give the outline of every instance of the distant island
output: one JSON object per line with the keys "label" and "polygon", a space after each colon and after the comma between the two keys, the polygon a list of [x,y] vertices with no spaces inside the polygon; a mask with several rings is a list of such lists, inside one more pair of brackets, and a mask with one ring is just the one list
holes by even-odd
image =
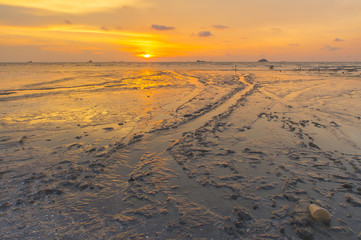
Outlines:
{"label": "distant island", "polygon": [[268,62],[268,60],[266,59],[262,59],[258,60],[258,62]]}

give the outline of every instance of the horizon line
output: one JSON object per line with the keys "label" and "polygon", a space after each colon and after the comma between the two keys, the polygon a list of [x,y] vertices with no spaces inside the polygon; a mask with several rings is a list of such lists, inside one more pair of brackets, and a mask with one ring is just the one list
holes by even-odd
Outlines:
{"label": "horizon line", "polygon": [[8,62],[4,61],[0,61],[0,64],[19,63],[25,63],[29,64],[36,63],[86,63],[90,64],[99,63],[201,63],[199,64],[206,63],[258,63],[262,64],[273,63],[323,63],[321,62],[328,63],[346,63],[357,62],[361,63],[361,60],[351,61],[317,61],[313,60],[309,61],[270,61],[266,62],[250,61],[210,61],[204,60],[198,61],[200,60],[186,61],[124,61],[118,60],[120,61],[90,61],[92,62],[86,61],[10,61]]}

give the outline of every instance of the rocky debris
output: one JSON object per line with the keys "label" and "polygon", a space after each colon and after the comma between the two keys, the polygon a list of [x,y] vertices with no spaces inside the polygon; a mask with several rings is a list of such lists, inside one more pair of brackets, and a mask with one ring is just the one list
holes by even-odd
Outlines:
{"label": "rocky debris", "polygon": [[341,186],[347,190],[348,192],[352,192],[354,187],[355,187],[355,185],[351,183],[343,183]]}
{"label": "rocky debris", "polygon": [[246,208],[239,206],[235,206],[232,212],[232,216],[230,220],[231,223],[225,225],[225,231],[230,235],[234,235],[235,237],[248,236],[249,231],[252,224],[254,222],[254,218],[249,212]]}
{"label": "rocky debris", "polygon": [[129,144],[130,144],[140,141],[144,135],[143,133],[138,133],[140,134],[134,134],[130,140],[129,139]]}
{"label": "rocky debris", "polygon": [[311,148],[315,148],[320,150],[320,147],[312,142],[308,142],[308,144]]}
{"label": "rocky debris", "polygon": [[28,138],[27,136],[23,136],[19,141],[20,144],[24,144],[25,142]]}
{"label": "rocky debris", "polygon": [[82,147],[82,145],[77,143],[72,143],[74,144],[70,144],[67,148],[69,150],[78,149]]}
{"label": "rocky debris", "polygon": [[60,195],[64,192],[58,189],[43,189],[39,191],[31,196],[32,199],[35,200],[40,200],[46,197],[46,196],[53,195]]}
{"label": "rocky debris", "polygon": [[295,233],[296,231],[296,233],[301,239],[306,240],[311,240],[313,238],[314,230],[310,227],[306,227],[304,228],[296,228]]}
{"label": "rocky debris", "polygon": [[356,207],[361,207],[361,199],[355,195],[353,194],[346,194],[345,197],[346,201]]}
{"label": "rocky debris", "polygon": [[340,125],[333,121],[331,121],[330,124],[331,126],[336,127],[342,127]]}

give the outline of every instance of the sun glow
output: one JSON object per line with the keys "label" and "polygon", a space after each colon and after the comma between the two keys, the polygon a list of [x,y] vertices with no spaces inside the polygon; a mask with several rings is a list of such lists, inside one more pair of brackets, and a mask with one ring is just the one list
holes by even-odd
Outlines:
{"label": "sun glow", "polygon": [[[198,50],[202,47],[189,44],[180,44],[172,42],[172,40],[158,34],[142,32],[125,31],[116,29],[102,30],[96,27],[92,26],[73,24],[38,26],[29,27],[21,26],[9,26],[0,24],[0,35],[5,36],[0,38],[0,45],[13,46],[30,46],[28,45],[38,46],[42,51],[63,52],[80,55],[88,51],[99,56],[100,52],[104,54],[112,52],[120,51],[129,53],[133,56],[144,59],[149,60],[154,58],[178,55],[179,56],[194,49]],[[111,47],[102,47],[105,42]]]}

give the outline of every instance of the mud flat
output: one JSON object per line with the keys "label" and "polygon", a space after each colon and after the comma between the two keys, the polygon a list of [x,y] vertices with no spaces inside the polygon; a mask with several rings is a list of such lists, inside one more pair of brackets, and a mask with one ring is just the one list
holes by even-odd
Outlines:
{"label": "mud flat", "polygon": [[[361,81],[360,77],[326,76],[317,72],[267,71],[256,71],[236,76],[229,72],[179,71],[167,73],[167,77],[187,79],[187,84],[156,88],[148,88],[144,98],[154,100],[146,110],[140,112],[136,121],[129,118],[117,126],[100,125],[87,133],[101,138],[117,132],[120,127],[131,125],[124,134],[116,135],[108,141],[87,141],[84,131],[80,134],[54,134],[49,144],[48,151],[40,152],[40,138],[30,135],[15,139],[11,136],[2,136],[0,144],[6,151],[2,152],[0,178],[2,182],[0,205],[0,236],[5,239],[39,238],[68,239],[357,239],[361,231],[361,127]],[[328,211],[332,215],[330,223],[321,222],[311,217],[308,208],[311,204],[315,204]],[[175,90],[172,101],[156,100],[156,95],[165,96]],[[68,139],[66,144],[55,144],[60,137]]]}

